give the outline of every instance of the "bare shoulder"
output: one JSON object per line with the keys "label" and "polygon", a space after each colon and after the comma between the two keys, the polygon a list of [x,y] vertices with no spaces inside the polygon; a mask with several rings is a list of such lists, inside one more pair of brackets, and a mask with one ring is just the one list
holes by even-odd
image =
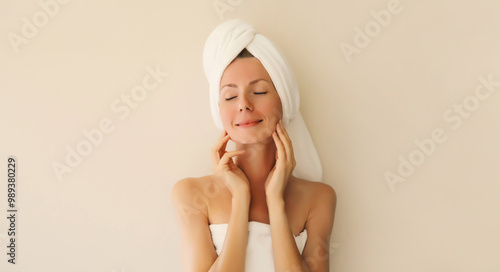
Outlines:
{"label": "bare shoulder", "polygon": [[174,200],[186,195],[191,197],[195,194],[204,190],[204,186],[206,186],[213,182],[212,176],[203,176],[201,177],[188,177],[180,180],[175,183],[172,189],[171,195]]}
{"label": "bare shoulder", "polygon": [[310,181],[298,178],[294,178],[292,182],[292,187],[296,187],[292,190],[299,192],[303,195],[303,200],[304,206],[307,206],[307,215],[305,221],[305,227],[311,235],[311,237],[316,235],[324,239],[328,240],[332,231],[337,201],[337,197],[336,192],[333,187],[326,183]]}
{"label": "bare shoulder", "polygon": [[196,189],[197,185],[197,178],[190,177],[179,180],[175,183],[173,187],[171,192],[172,200],[175,202],[181,201],[183,198],[188,197],[193,193],[193,189]]}
{"label": "bare shoulder", "polygon": [[307,217],[306,221],[308,221],[313,217],[326,219],[331,217],[333,221],[337,203],[337,197],[336,192],[332,186],[323,182],[316,182],[294,177],[290,184],[291,186],[292,195],[300,201],[302,206],[307,208]]}
{"label": "bare shoulder", "polygon": [[333,187],[328,184],[321,182],[316,182],[294,177],[290,184],[293,191],[299,191],[303,193],[306,197],[311,198],[319,200],[313,202],[317,202],[321,199],[322,201],[327,200],[336,202],[336,192]]}
{"label": "bare shoulder", "polygon": [[213,183],[213,179],[209,176],[204,176],[202,177],[190,177],[182,179],[176,182],[173,187],[171,193],[171,197],[172,201],[176,204],[181,204],[190,206],[202,211],[206,212],[206,203],[204,200],[204,190],[206,190],[206,187]]}

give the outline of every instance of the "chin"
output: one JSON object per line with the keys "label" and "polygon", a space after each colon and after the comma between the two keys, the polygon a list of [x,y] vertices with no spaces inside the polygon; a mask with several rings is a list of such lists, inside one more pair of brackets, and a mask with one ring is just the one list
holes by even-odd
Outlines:
{"label": "chin", "polygon": [[273,141],[272,135],[272,131],[269,129],[263,129],[265,130],[254,131],[256,132],[234,131],[233,129],[232,133],[229,133],[232,141],[239,144],[246,144],[267,143]]}

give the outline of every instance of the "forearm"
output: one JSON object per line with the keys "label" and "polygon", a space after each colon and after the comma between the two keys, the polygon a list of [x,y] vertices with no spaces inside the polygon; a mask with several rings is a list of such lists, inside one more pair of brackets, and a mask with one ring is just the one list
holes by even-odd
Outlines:
{"label": "forearm", "polygon": [[292,232],[289,226],[288,219],[285,210],[285,204],[282,198],[267,199],[271,229],[271,233],[275,271],[309,271],[302,258],[299,252]]}
{"label": "forearm", "polygon": [[222,250],[220,254],[209,271],[245,271],[245,266],[246,252],[248,236],[248,221],[249,211],[250,195],[243,194],[240,196],[233,195],[231,213]]}

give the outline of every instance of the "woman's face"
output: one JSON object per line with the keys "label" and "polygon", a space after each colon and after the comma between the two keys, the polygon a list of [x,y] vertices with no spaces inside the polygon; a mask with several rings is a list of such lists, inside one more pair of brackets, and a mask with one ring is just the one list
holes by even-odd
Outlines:
{"label": "woman's face", "polygon": [[272,134],[275,130],[277,122],[282,118],[282,107],[280,98],[266,70],[257,58],[250,58],[237,58],[226,68],[222,76],[220,86],[220,98],[219,111],[223,125],[233,141],[242,144],[248,144],[272,140]]}

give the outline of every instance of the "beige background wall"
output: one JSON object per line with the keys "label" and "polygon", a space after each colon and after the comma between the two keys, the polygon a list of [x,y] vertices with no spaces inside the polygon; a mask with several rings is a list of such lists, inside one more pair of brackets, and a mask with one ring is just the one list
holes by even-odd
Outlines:
{"label": "beige background wall", "polygon": [[[223,19],[241,18],[253,24],[284,51],[296,72],[301,92],[301,109],[322,160],[325,182],[337,189],[338,205],[331,247],[331,271],[351,272],[434,271],[500,271],[500,217],[499,213],[500,111],[500,3],[496,1],[388,1],[252,1],[248,0],[164,1],[118,1],[76,0],[4,1],[0,5],[0,108],[0,214],[0,271],[50,271],[101,272],[181,271],[177,228],[170,199],[172,184],[184,177],[210,174],[210,150],[219,134],[210,117],[207,85],[202,68],[202,48],[207,35]],[[12,154],[17,160],[17,265],[7,264],[7,159]],[[213,4],[228,8],[219,15]],[[83,131],[95,136],[92,144]],[[84,153],[79,160],[71,149]]]}

